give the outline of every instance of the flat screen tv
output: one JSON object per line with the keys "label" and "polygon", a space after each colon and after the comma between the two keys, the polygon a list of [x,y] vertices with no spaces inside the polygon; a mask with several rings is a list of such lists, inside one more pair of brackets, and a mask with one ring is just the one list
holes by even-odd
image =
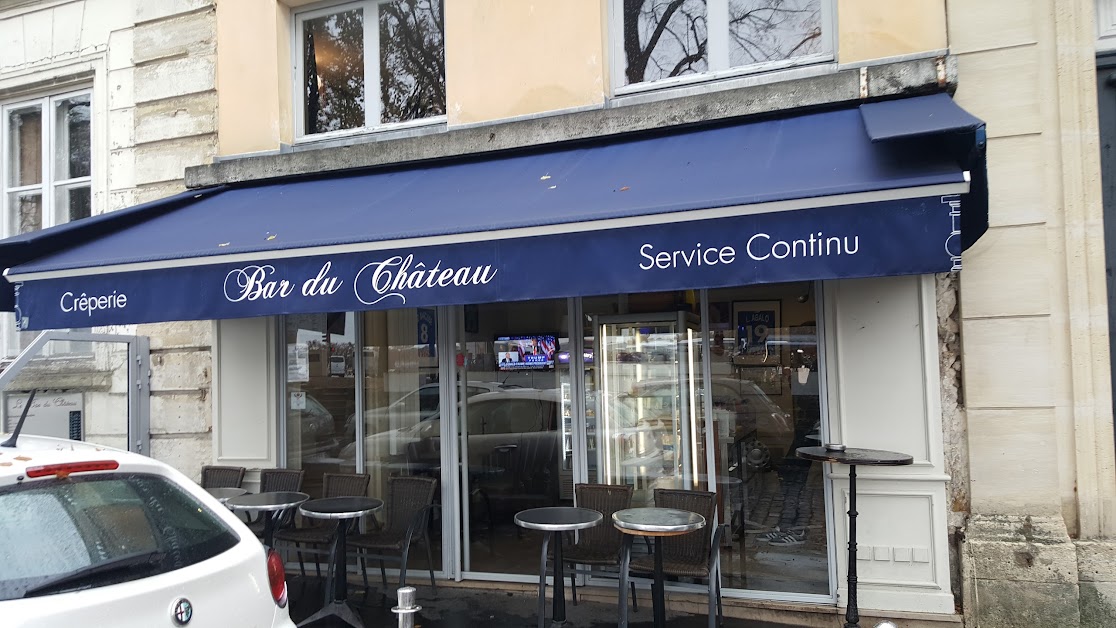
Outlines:
{"label": "flat screen tv", "polygon": [[531,334],[529,335],[513,335],[497,337],[494,343],[498,370],[505,371],[535,369],[549,369],[554,367],[555,354],[558,349],[557,337],[553,334]]}

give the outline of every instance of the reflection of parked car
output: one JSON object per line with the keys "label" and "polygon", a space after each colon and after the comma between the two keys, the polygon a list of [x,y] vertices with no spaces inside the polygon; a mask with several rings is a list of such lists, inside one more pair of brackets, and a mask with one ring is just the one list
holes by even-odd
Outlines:
{"label": "reflection of parked car", "polygon": [[[483,488],[490,501],[513,500],[517,508],[531,503],[551,503],[557,499],[558,481],[559,435],[557,431],[559,392],[554,389],[511,388],[469,396],[465,405],[468,431],[468,462],[473,488]],[[364,440],[367,465],[398,465],[414,473],[440,466],[441,423],[436,412],[410,425],[369,435]],[[340,458],[355,462],[355,448],[351,444],[341,451]]]}
{"label": "reflection of parked car", "polygon": [[0,623],[7,627],[66,628],[71,626],[108,625],[123,628],[182,625],[200,628],[239,626],[294,628],[288,614],[283,562],[277,553],[265,549],[243,523],[198,485],[164,463],[136,454],[82,442],[24,435],[13,449],[0,449],[0,575]]}
{"label": "reflection of parked car", "polygon": [[[378,433],[394,428],[410,426],[437,415],[440,410],[440,384],[436,382],[424,385],[402,396],[387,406],[370,409],[364,412],[366,434]],[[466,387],[465,396],[470,397],[485,393],[518,387],[494,382],[470,381]],[[347,417],[345,426],[347,434],[355,434],[354,413]]]}
{"label": "reflection of parked car", "polygon": [[305,394],[303,407],[299,409],[292,409],[288,412],[292,417],[297,414],[302,456],[308,456],[318,454],[331,454],[335,452],[340,443],[335,432],[335,425],[333,416],[313,395]]}

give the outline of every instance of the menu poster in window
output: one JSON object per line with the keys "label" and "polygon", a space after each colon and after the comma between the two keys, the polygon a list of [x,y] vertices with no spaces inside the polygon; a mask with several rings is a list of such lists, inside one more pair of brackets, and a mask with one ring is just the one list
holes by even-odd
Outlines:
{"label": "menu poster in window", "polygon": [[780,325],[781,305],[780,301],[744,301],[733,303],[733,318],[736,335],[736,340],[733,352],[733,363],[739,365],[779,364],[781,352],[778,347],[770,347],[767,342],[769,335],[776,332]]}
{"label": "menu poster in window", "polygon": [[309,382],[309,353],[308,344],[303,342],[288,344],[287,377],[287,382]]}

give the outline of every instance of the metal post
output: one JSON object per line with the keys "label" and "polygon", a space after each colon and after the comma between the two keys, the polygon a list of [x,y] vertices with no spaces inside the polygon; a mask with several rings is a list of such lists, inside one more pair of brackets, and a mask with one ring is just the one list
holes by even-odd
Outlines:
{"label": "metal post", "polygon": [[397,605],[390,610],[398,615],[398,628],[414,628],[414,616],[422,607],[415,605],[416,589],[410,586],[406,586],[397,589]]}

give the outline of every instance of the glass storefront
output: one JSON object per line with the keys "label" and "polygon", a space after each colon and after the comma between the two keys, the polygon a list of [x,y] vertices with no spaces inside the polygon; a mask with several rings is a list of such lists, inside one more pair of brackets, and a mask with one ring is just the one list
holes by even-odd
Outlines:
{"label": "glass storefront", "polygon": [[[539,537],[514,525],[514,513],[533,506],[572,505],[577,482],[633,485],[633,506],[653,505],[655,488],[679,488],[717,492],[723,589],[797,596],[831,597],[827,492],[822,465],[796,459],[794,448],[822,442],[824,428],[819,318],[813,283],[696,290],[473,305],[286,317],[286,465],[307,470],[307,490],[314,495],[325,471],[370,473],[369,495],[382,496],[392,475],[426,475],[442,480],[440,517],[432,524],[436,569],[467,578],[537,579]],[[616,572],[606,567],[593,572],[594,583],[605,584]],[[424,552],[414,553],[410,569],[426,569]]]}

